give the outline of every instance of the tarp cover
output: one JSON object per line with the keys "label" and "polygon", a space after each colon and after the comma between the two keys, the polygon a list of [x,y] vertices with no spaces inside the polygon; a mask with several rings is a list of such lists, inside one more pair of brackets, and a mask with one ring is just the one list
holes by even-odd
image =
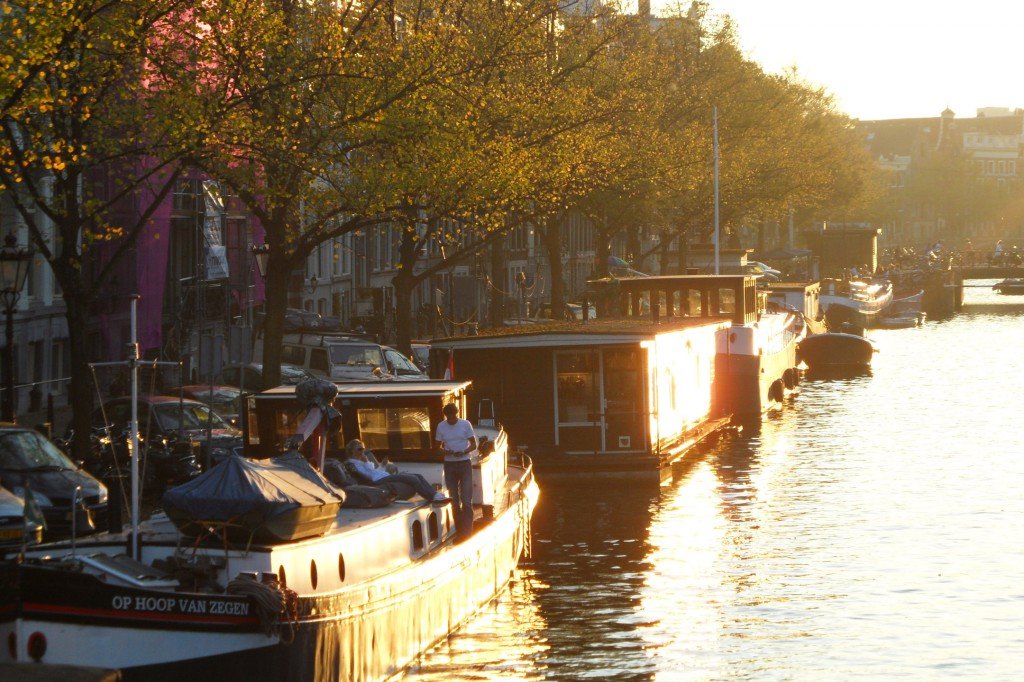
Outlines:
{"label": "tarp cover", "polygon": [[344,502],[344,492],[335,489],[295,450],[269,460],[256,461],[237,456],[231,456],[210,470],[190,481],[167,491],[163,497],[164,507],[172,507],[194,518],[212,521],[227,521],[241,515],[255,512],[267,518],[291,509]]}

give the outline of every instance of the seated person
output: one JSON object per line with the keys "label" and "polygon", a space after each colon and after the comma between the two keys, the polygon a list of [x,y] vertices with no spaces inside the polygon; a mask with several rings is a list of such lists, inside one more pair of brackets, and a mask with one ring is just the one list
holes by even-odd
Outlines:
{"label": "seated person", "polygon": [[349,465],[359,474],[374,484],[391,483],[401,483],[411,486],[423,499],[439,504],[447,503],[451,500],[442,493],[435,490],[422,475],[410,473],[390,473],[387,469],[388,463],[380,464],[373,456],[359,439],[353,439],[346,444],[346,454]]}

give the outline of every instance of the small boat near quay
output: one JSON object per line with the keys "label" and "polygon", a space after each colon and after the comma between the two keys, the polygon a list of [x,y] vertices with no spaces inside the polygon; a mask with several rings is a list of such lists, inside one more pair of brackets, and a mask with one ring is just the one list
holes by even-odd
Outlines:
{"label": "small boat near quay", "polygon": [[801,340],[798,346],[798,356],[811,372],[826,370],[855,369],[866,368],[870,366],[875,349],[874,345],[862,335],[844,332],[826,332],[826,333],[811,335]]}
{"label": "small boat near quay", "polygon": [[1024,295],[1024,278],[1007,278],[997,283],[992,287],[994,291],[1002,295]]}
{"label": "small boat near quay", "polygon": [[[248,398],[245,407],[245,461],[227,460],[164,499],[167,510],[127,529],[25,548],[19,560],[0,564],[0,631],[13,661],[119,669],[125,679],[377,680],[392,677],[469,618],[506,585],[529,543],[529,524],[539,493],[528,458],[509,459],[507,433],[491,416],[476,425],[480,456],[473,466],[474,532],[457,540],[451,506],[415,497],[366,508],[350,507],[344,489],[333,486],[321,473],[327,456],[335,455],[354,437],[407,472],[418,473],[437,487],[442,479],[442,456],[433,450],[433,434],[447,404],[465,405],[469,382],[335,384],[337,394],[312,403],[298,387],[282,387]],[[304,441],[308,450],[303,458],[294,449]]]}
{"label": "small boat near quay", "polygon": [[822,287],[820,297],[820,304],[830,328],[835,328],[845,322],[861,327],[871,327],[880,314],[888,308],[893,299],[893,286],[888,280],[874,281],[826,279],[822,281]]}
{"label": "small boat near quay", "polygon": [[926,320],[926,314],[922,309],[925,291],[922,289],[915,292],[895,292],[892,302],[877,318],[873,326],[877,328],[890,329],[908,328],[919,326]]}

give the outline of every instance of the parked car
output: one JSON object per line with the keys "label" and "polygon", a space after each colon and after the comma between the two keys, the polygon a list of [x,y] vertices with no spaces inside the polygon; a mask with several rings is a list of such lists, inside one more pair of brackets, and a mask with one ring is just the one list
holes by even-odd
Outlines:
{"label": "parked car", "polygon": [[43,526],[38,520],[31,520],[26,517],[24,500],[5,488],[0,487],[0,558],[6,552],[18,550],[22,545],[38,544],[42,540]]}
{"label": "parked car", "polygon": [[[195,464],[214,466],[234,453],[241,452],[242,444],[241,431],[233,427],[200,401],[170,396],[140,396],[138,414],[140,435],[154,467],[158,469],[157,484],[177,484],[193,477],[200,472],[195,470]],[[118,443],[123,442],[130,421],[131,403],[130,398],[118,398],[107,403],[93,413],[93,428],[109,427],[112,438]]]}
{"label": "parked car", "polygon": [[429,375],[430,363],[430,342],[416,341],[411,342],[411,349],[413,354],[411,359],[423,373]]}
{"label": "parked car", "polygon": [[[566,308],[561,319],[568,321],[583,321],[583,306],[579,303],[566,303]],[[540,319],[549,320],[554,319],[550,303],[542,303],[537,307],[532,316],[535,319]],[[597,311],[595,305],[588,305],[588,319],[592,320],[597,318]]]}
{"label": "parked car", "polygon": [[[234,386],[222,385],[192,385],[181,387],[180,391],[186,397],[201,402],[209,407],[219,416],[231,426],[237,428],[241,428],[240,418],[242,406],[242,393],[240,389]],[[168,393],[172,394],[178,392],[173,390]]]}
{"label": "parked car", "polygon": [[[0,484],[24,500],[27,488],[31,489],[33,498],[44,516],[48,530],[60,533],[71,529],[72,513],[76,514],[76,531],[82,534],[96,530],[95,517],[106,516],[108,493],[106,486],[85,470],[73,462],[55,445],[36,431],[21,427],[0,427]],[[77,489],[78,507],[73,505]]]}
{"label": "parked car", "polygon": [[[315,376],[336,381],[409,380],[425,380],[426,376],[415,364],[395,349],[364,339],[341,335],[304,333],[300,334],[286,334],[283,341],[282,357],[286,362],[300,367]],[[261,342],[257,342],[257,348],[261,350]]]}
{"label": "parked car", "polygon": [[[244,389],[245,393],[262,391],[277,387],[269,385],[264,381],[262,364],[255,363],[247,364],[232,364],[224,367],[217,380],[217,384]],[[296,385],[311,375],[305,369],[284,362],[281,366],[281,385]]]}

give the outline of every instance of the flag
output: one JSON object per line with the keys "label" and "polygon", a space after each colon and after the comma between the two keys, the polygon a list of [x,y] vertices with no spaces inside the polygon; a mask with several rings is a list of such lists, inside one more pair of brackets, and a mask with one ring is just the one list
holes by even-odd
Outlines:
{"label": "flag", "polygon": [[449,381],[454,380],[454,349],[449,349],[448,354],[448,360],[444,375],[444,380]]}

